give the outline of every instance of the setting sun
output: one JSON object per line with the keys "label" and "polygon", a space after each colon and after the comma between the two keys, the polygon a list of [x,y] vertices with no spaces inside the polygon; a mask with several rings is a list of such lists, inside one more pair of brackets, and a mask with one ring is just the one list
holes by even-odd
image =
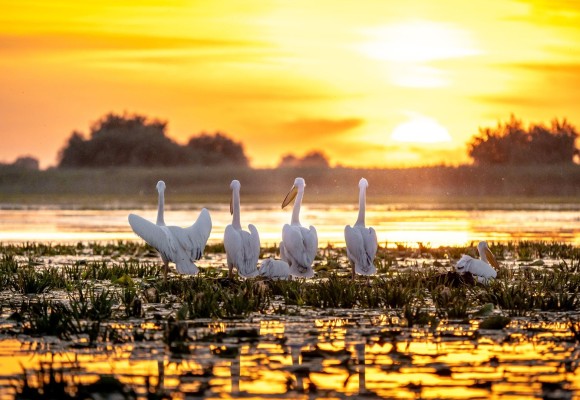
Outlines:
{"label": "setting sun", "polygon": [[452,140],[446,128],[433,119],[422,116],[415,116],[410,120],[396,126],[391,136],[394,140],[402,142],[433,143],[446,142]]}

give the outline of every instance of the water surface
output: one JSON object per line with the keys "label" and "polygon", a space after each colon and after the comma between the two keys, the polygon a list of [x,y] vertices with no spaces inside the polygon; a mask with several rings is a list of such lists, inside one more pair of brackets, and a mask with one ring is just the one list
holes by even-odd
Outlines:
{"label": "water surface", "polygon": [[[400,242],[414,247],[419,243],[432,246],[449,245],[466,245],[480,240],[499,241],[538,240],[580,244],[580,211],[568,207],[520,205],[520,209],[504,204],[484,209],[441,209],[434,206],[413,207],[386,205],[372,205],[367,207],[366,224],[375,228],[380,243],[392,245]],[[46,241],[57,242],[137,240],[127,221],[128,213],[134,212],[154,222],[156,218],[156,208],[130,210],[104,209],[97,210],[85,209],[80,210],[45,207],[38,209],[0,209],[0,242]],[[358,210],[356,206],[326,204],[322,205],[303,205],[301,215],[301,223],[306,226],[312,225],[317,228],[320,247],[328,243],[344,246],[344,226],[356,222]],[[252,223],[259,229],[262,246],[273,245],[280,242],[282,226],[290,221],[291,209],[281,210],[279,205],[243,204],[241,211],[242,226]],[[222,241],[225,227],[231,222],[228,203],[208,207],[212,217],[213,227],[209,242],[217,243]],[[168,225],[188,226],[198,217],[199,209],[173,209],[169,206],[166,210],[165,220]]]}

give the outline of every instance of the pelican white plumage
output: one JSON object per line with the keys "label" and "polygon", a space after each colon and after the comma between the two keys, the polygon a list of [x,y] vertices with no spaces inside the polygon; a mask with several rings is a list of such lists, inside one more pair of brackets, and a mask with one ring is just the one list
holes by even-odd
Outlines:
{"label": "pelican white plumage", "polygon": [[374,260],[377,250],[378,245],[376,231],[372,228],[366,228],[365,223],[366,195],[366,190],[368,186],[368,182],[365,178],[361,178],[359,182],[359,211],[357,219],[354,226],[346,225],[344,232],[347,251],[347,255],[353,265],[352,275],[354,280],[355,272],[364,275],[373,275],[376,271],[374,264]]}
{"label": "pelican white plumage", "polygon": [[497,276],[497,272],[494,268],[499,268],[499,265],[494,255],[489,248],[485,241],[481,241],[477,246],[480,257],[480,259],[475,259],[467,255],[463,255],[456,265],[456,271],[460,273],[470,272],[480,283],[486,283]]}
{"label": "pelican white plumage", "polygon": [[259,273],[261,276],[272,279],[287,280],[290,276],[290,268],[287,262],[281,260],[277,260],[271,257],[262,262],[260,266]]}
{"label": "pelican white plumage", "polygon": [[238,180],[232,180],[230,187],[232,191],[232,196],[230,204],[230,212],[232,216],[232,223],[226,227],[224,234],[224,245],[226,252],[230,279],[232,276],[233,267],[236,267],[239,275],[243,277],[254,277],[258,275],[257,265],[260,252],[260,241],[258,232],[256,228],[252,223],[248,225],[249,232],[242,230],[240,219],[240,189],[241,185]]}
{"label": "pelican white plumage", "polygon": [[129,214],[128,219],[130,225],[134,232],[159,252],[164,264],[164,277],[167,278],[169,262],[175,262],[178,273],[185,274],[197,274],[198,269],[194,262],[200,259],[211,231],[212,225],[211,218],[208,210],[203,208],[194,224],[185,228],[174,226],[166,226],[164,220],[164,191],[166,187],[164,181],[158,181],[157,188],[159,195],[157,220],[155,224],[135,214]]}
{"label": "pelican white plumage", "polygon": [[312,226],[308,228],[301,226],[299,218],[301,204],[304,194],[305,182],[303,178],[297,177],[290,191],[286,196],[282,204],[282,208],[286,207],[292,200],[296,199],[294,205],[290,224],[284,224],[282,232],[282,240],[280,243],[280,253],[282,260],[288,263],[290,270],[290,274],[297,277],[310,278],[314,276],[314,272],[312,265],[318,249],[318,241],[316,229]]}

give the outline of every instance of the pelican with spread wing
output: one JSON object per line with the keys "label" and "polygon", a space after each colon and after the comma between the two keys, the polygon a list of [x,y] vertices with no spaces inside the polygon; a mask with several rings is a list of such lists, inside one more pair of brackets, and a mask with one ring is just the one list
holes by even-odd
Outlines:
{"label": "pelican with spread wing", "polygon": [[352,275],[354,280],[356,272],[363,275],[371,275],[376,272],[376,268],[374,264],[374,260],[378,246],[376,231],[372,228],[366,228],[365,223],[366,195],[366,190],[368,186],[368,182],[365,178],[361,178],[359,182],[359,211],[357,219],[354,226],[346,225],[344,232],[347,251],[347,255],[353,265]]}
{"label": "pelican with spread wing", "polygon": [[290,270],[290,274],[297,277],[310,278],[314,276],[314,272],[312,265],[318,249],[318,241],[316,229],[312,226],[308,228],[302,226],[299,219],[301,204],[304,196],[305,182],[303,178],[299,177],[295,179],[294,184],[290,191],[286,196],[282,204],[282,209],[295,199],[291,220],[291,224],[284,224],[282,232],[282,240],[280,243],[280,251],[281,259],[288,263]]}
{"label": "pelican with spread wing", "polygon": [[230,279],[232,276],[232,271],[235,266],[239,275],[243,277],[254,277],[258,275],[257,265],[260,252],[260,241],[258,232],[256,228],[252,223],[248,225],[249,232],[242,229],[240,221],[240,189],[241,185],[238,180],[232,180],[230,187],[232,191],[232,196],[230,204],[230,212],[232,216],[232,223],[226,227],[224,234],[224,248],[225,246]]}
{"label": "pelican with spread wing", "polygon": [[166,226],[164,220],[164,198],[165,184],[162,180],[157,183],[157,189],[159,194],[157,223],[155,224],[135,214],[129,214],[128,219],[130,225],[134,232],[159,252],[164,264],[164,276],[166,280],[170,261],[175,263],[177,271],[182,274],[197,274],[198,269],[194,262],[200,259],[211,231],[212,225],[210,214],[207,209],[203,208],[194,224],[185,228],[174,226]]}
{"label": "pelican with spread wing", "polygon": [[499,268],[499,265],[494,255],[489,248],[485,241],[481,241],[477,246],[480,257],[480,259],[476,259],[464,254],[456,265],[456,272],[463,273],[470,272],[480,283],[487,283],[491,279],[497,277],[497,272],[494,268]]}

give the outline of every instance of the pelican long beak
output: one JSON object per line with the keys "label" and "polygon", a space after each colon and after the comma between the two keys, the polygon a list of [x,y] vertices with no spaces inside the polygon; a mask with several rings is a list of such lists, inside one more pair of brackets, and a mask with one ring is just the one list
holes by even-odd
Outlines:
{"label": "pelican long beak", "polygon": [[230,199],[230,214],[233,215],[233,192],[232,195]]}
{"label": "pelican long beak", "polygon": [[485,253],[488,260],[490,264],[491,265],[495,268],[499,268],[499,264],[496,259],[494,255],[489,248],[486,247],[485,249]]}
{"label": "pelican long beak", "polygon": [[283,202],[281,207],[282,209],[286,207],[296,196],[298,192],[298,190],[296,186],[293,186],[286,196]]}

